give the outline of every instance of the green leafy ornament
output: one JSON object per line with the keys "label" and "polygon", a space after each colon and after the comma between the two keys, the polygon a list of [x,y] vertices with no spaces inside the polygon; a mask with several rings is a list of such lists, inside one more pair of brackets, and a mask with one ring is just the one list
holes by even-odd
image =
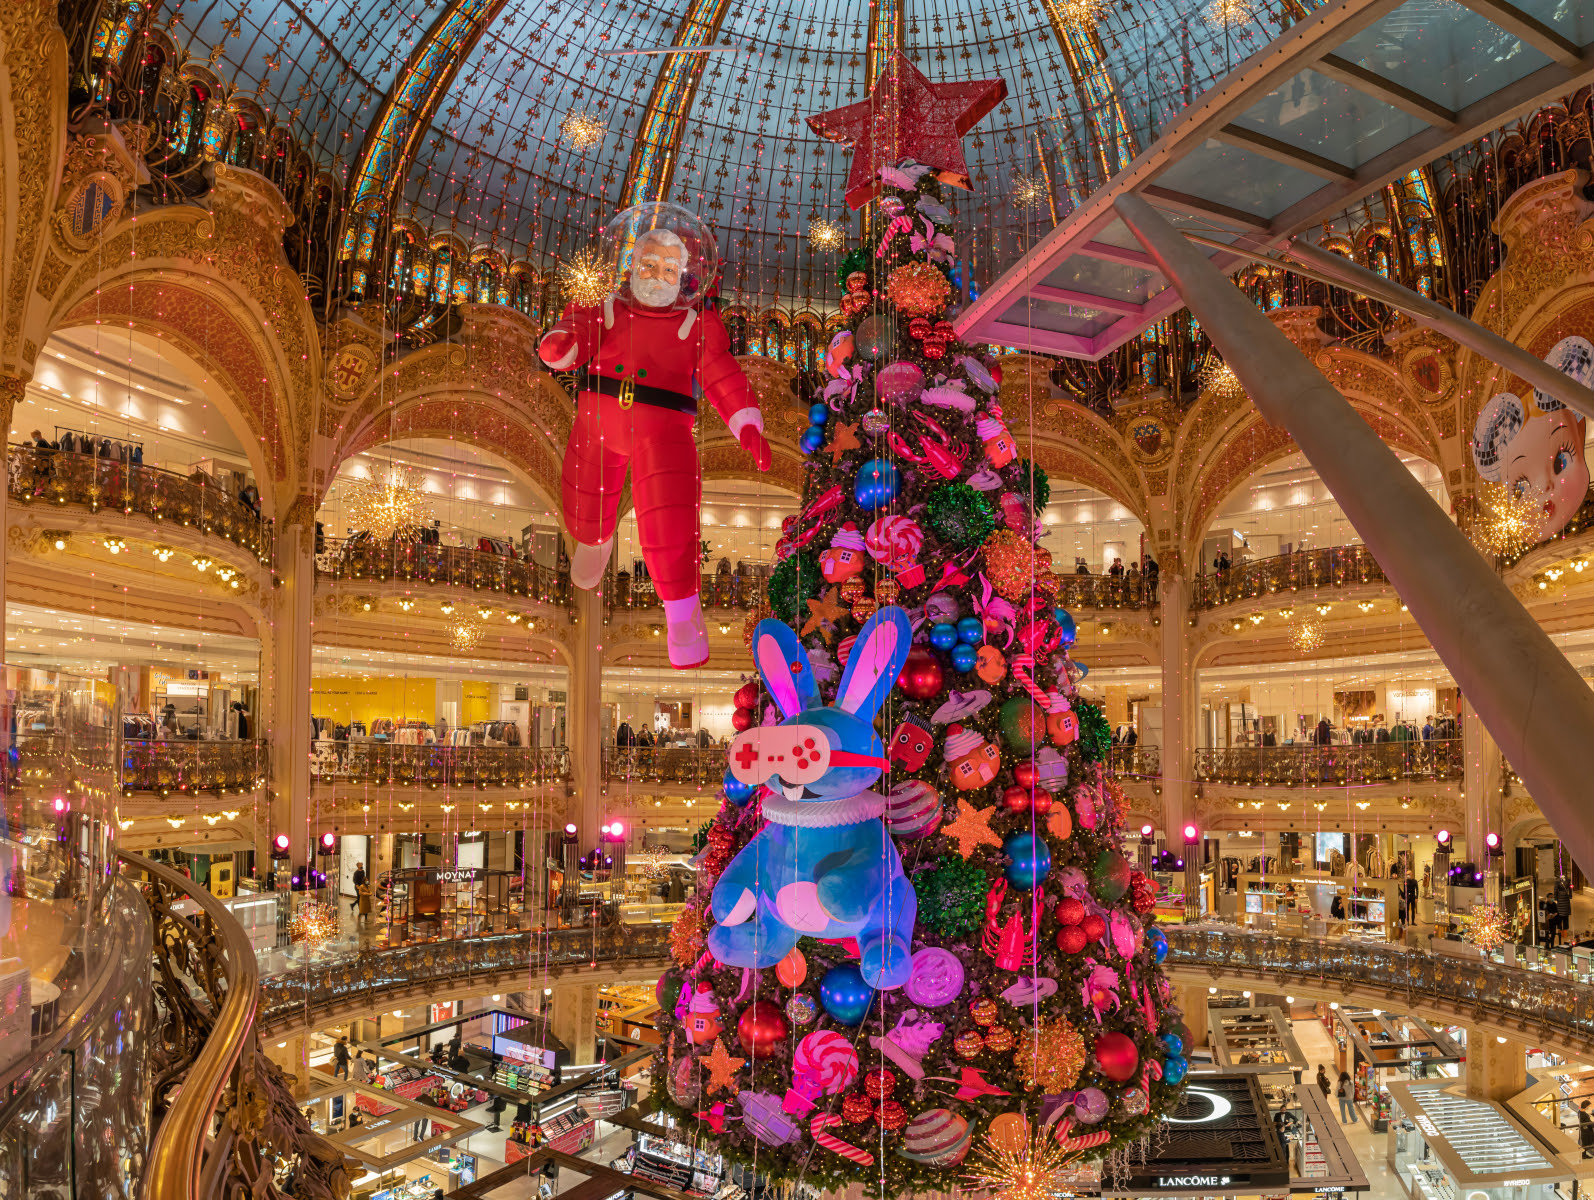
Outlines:
{"label": "green leafy ornament", "polygon": [[1106,759],[1110,750],[1112,733],[1110,725],[1101,708],[1087,700],[1079,699],[1074,702],[1073,707],[1079,721],[1078,743],[1082,756],[1089,762],[1101,762]]}
{"label": "green leafy ornament", "polygon": [[806,616],[806,602],[819,594],[823,579],[817,560],[812,554],[804,551],[789,556],[774,568],[768,581],[768,596],[772,610],[783,620],[789,622],[796,620],[800,614]]}
{"label": "green leafy ornament", "polygon": [[957,939],[978,930],[983,919],[985,899],[990,882],[984,869],[974,863],[955,857],[926,872],[916,875],[913,881],[919,904],[918,923],[947,939]]}
{"label": "green leafy ornament", "polygon": [[929,525],[940,538],[960,547],[967,548],[981,544],[995,530],[996,522],[988,497],[965,483],[950,483],[937,488],[928,498],[926,508]]}
{"label": "green leafy ornament", "polygon": [[1050,494],[1049,478],[1044,469],[1027,459],[1023,459],[1018,463],[1027,483],[1033,510],[1037,513],[1044,509],[1049,502]]}

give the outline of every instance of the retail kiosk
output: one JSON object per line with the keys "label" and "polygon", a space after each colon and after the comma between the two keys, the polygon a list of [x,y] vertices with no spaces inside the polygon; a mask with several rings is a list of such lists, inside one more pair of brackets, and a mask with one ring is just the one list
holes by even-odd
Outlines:
{"label": "retail kiosk", "polygon": [[1234,1074],[1287,1075],[1297,1084],[1311,1064],[1295,1040],[1288,1015],[1276,1007],[1229,1009],[1209,1007],[1207,1011],[1209,1043],[1215,1066],[1220,1072]]}
{"label": "retail kiosk", "polygon": [[1388,1162],[1411,1200],[1553,1200],[1558,1184],[1571,1181],[1575,1175],[1514,1118],[1505,1105],[1464,1096],[1464,1085],[1452,1079],[1420,1082],[1391,1082],[1388,1089],[1394,1102],[1387,1147]]}
{"label": "retail kiosk", "polygon": [[1126,1174],[1101,1179],[1102,1197],[1189,1196],[1271,1196],[1291,1191],[1290,1162],[1256,1075],[1191,1075],[1181,1102],[1166,1113],[1157,1135],[1149,1139],[1144,1153],[1132,1156]]}
{"label": "retail kiosk", "polygon": [[1238,918],[1244,925],[1309,936],[1341,935],[1375,940],[1388,940],[1398,919],[1401,880],[1305,873],[1287,875],[1244,873],[1238,876]]}
{"label": "retail kiosk", "polygon": [[1341,1007],[1338,1011],[1338,1020],[1351,1065],[1341,1064],[1341,1070],[1351,1070],[1355,1083],[1355,1101],[1366,1107],[1372,1130],[1382,1133],[1387,1127],[1391,1098],[1388,1085],[1395,1080],[1417,1080],[1436,1077],[1443,1083],[1455,1079],[1464,1051],[1447,1036],[1415,1016],[1399,1016],[1378,1010]]}

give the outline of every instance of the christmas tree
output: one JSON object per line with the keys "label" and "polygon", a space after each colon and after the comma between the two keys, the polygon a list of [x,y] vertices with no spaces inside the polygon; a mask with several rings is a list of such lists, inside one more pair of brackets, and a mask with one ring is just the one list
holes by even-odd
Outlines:
{"label": "christmas tree", "polygon": [[[1151,922],[1154,887],[1120,852],[1122,796],[1105,763],[1111,735],[1102,712],[1076,693],[1072,618],[1053,604],[1059,582],[1038,540],[1048,481],[1022,457],[999,404],[999,369],[980,349],[960,344],[947,319],[954,248],[941,171],[906,162],[874,170],[879,213],[872,243],[843,256],[845,327],[830,344],[823,390],[801,444],[810,464],[800,513],[786,527],[769,585],[770,618],[747,632],[762,678],[742,687],[722,806],[705,839],[698,893],[673,930],[674,968],[659,981],[661,1044],[651,1102],[703,1134],[709,1147],[776,1180],[800,1180],[822,1189],[864,1180],[879,1194],[1005,1186],[1020,1173],[1051,1177],[1140,1141],[1177,1097],[1186,1068],[1180,1024],[1159,966],[1167,941]],[[832,782],[852,771],[867,779],[857,795]],[[890,672],[871,690],[866,668],[889,660]],[[842,813],[813,820],[823,804]]]}

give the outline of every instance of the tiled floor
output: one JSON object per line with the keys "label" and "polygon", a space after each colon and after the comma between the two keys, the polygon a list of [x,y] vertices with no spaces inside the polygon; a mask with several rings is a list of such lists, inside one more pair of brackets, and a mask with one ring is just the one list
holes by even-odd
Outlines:
{"label": "tiled floor", "polygon": [[[1365,1195],[1368,1200],[1410,1200],[1388,1162],[1387,1134],[1373,1134],[1362,1112],[1355,1124],[1340,1125],[1371,1185]],[[1294,1034],[1299,1045],[1311,1064],[1310,1070],[1303,1073],[1303,1079],[1314,1079],[1318,1064],[1325,1065],[1331,1079],[1336,1078],[1334,1041],[1319,1020],[1301,1019],[1293,1022]],[[1331,1095],[1330,1102],[1337,1117],[1338,1101]]]}

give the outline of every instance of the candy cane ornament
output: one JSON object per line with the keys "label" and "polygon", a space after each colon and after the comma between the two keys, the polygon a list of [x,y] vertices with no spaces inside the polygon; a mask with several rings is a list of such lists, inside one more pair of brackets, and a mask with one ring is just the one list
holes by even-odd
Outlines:
{"label": "candy cane ornament", "polygon": [[836,1114],[818,1114],[810,1121],[810,1131],[817,1144],[863,1166],[873,1165],[875,1161],[873,1154],[845,1142],[831,1134],[824,1132],[825,1128],[843,1124],[843,1118]]}
{"label": "candy cane ornament", "polygon": [[1015,654],[1010,661],[1013,675],[1024,688],[1036,704],[1049,712],[1052,698],[1033,680],[1027,669],[1035,666],[1034,656],[1027,654]]}
{"label": "candy cane ornament", "polygon": [[1112,1134],[1110,1130],[1100,1129],[1076,1136],[1072,1134],[1074,1119],[1070,1116],[1061,1119],[1055,1127],[1055,1136],[1059,1147],[1065,1151],[1074,1151],[1087,1149],[1102,1145],[1111,1140]]}

